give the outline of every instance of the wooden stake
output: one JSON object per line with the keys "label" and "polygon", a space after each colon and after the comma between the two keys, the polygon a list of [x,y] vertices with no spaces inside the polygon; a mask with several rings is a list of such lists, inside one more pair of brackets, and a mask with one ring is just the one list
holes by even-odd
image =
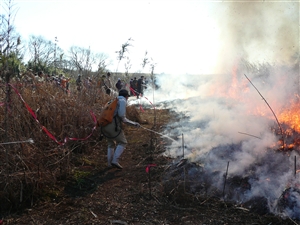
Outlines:
{"label": "wooden stake", "polygon": [[149,167],[148,176],[149,180],[148,181],[149,192],[150,200],[152,198],[151,187],[151,167]]}
{"label": "wooden stake", "polygon": [[183,159],[184,157],[184,137],[182,132],[182,145],[183,155]]}
{"label": "wooden stake", "polygon": [[294,158],[294,171],[295,177],[297,172],[296,159],[296,155]]}
{"label": "wooden stake", "polygon": [[20,185],[21,185],[20,190],[20,203],[22,203],[23,199],[23,184],[21,180]]}
{"label": "wooden stake", "polygon": [[184,166],[184,195],[186,192],[186,171]]}
{"label": "wooden stake", "polygon": [[227,169],[226,170],[224,183],[223,190],[223,199],[225,199],[225,189],[227,177],[229,165],[229,160],[227,164]]}
{"label": "wooden stake", "polygon": [[265,102],[273,114],[276,120],[278,125],[281,132],[282,138],[282,142],[283,144],[282,143],[283,148],[285,148],[284,145],[285,147],[285,142],[283,132],[283,130],[281,126],[275,113],[271,107],[263,96],[251,81],[247,76],[245,73],[244,75],[248,80],[253,87],[255,88],[258,93],[262,98]]}
{"label": "wooden stake", "polygon": [[[186,192],[186,174],[185,165],[184,167],[184,172],[183,170],[184,176],[184,195]],[[182,132],[182,144],[183,158],[183,160],[185,155],[184,148],[184,136]]]}

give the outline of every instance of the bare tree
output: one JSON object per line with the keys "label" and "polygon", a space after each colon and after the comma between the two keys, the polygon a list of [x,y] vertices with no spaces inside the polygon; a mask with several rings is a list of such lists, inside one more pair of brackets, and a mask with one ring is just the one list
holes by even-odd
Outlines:
{"label": "bare tree", "polygon": [[85,75],[88,75],[91,71],[92,73],[93,65],[97,64],[96,63],[95,53],[94,55],[89,47],[88,49],[76,46],[72,46],[69,51],[69,58],[71,65]]}
{"label": "bare tree", "polygon": [[3,0],[4,4],[2,8],[5,13],[7,13],[5,15],[1,15],[1,19],[0,44],[0,49],[2,54],[4,54],[8,55],[10,51],[11,51],[20,43],[20,39],[17,35],[15,31],[15,27],[13,25],[17,10],[13,1],[14,0]]}
{"label": "bare tree", "polygon": [[[3,134],[5,142],[9,140],[8,134],[8,130],[10,129],[11,123],[9,123],[9,111],[12,107],[11,100],[11,90],[10,81],[13,76],[15,76],[21,62],[20,62],[18,47],[21,43],[20,38],[15,31],[15,27],[13,25],[14,18],[16,14],[15,3],[14,5],[13,0],[4,0],[4,5],[2,9],[7,14],[1,15],[0,38],[0,73],[1,79],[5,80],[5,91],[4,89],[5,95],[5,117],[3,126],[5,133]],[[6,159],[8,154],[8,150],[6,147]],[[8,158],[7,161],[8,164]]]}
{"label": "bare tree", "polygon": [[102,73],[106,72],[107,69],[106,69],[108,65],[107,66],[107,62],[108,56],[102,53],[99,53],[95,54],[95,60],[97,64],[97,71],[99,75],[104,74]]}
{"label": "bare tree", "polygon": [[125,63],[125,76],[128,77],[129,71],[130,70],[132,65],[129,57],[126,57],[127,61]]}
{"label": "bare tree", "polygon": [[149,60],[147,56],[148,52],[146,50],[145,55],[146,56],[144,56],[142,64],[141,63],[143,70],[145,67],[149,62]]}
{"label": "bare tree", "polygon": [[116,72],[118,72],[118,69],[120,61],[125,57],[125,53],[130,51],[128,51],[128,47],[132,46],[132,44],[130,42],[134,40],[130,38],[123,44],[122,43],[121,49],[118,51],[115,52],[119,55],[117,57],[118,63],[117,67]]}
{"label": "bare tree", "polygon": [[[64,54],[62,49],[58,47],[56,42],[54,43],[53,41],[47,40],[44,37],[31,35],[29,39],[28,47],[30,56],[30,63],[29,63],[34,70],[49,70],[47,71],[52,70],[50,71],[56,70],[56,67],[60,67],[60,63],[62,62]],[[57,55],[60,55],[59,59],[58,60]]]}

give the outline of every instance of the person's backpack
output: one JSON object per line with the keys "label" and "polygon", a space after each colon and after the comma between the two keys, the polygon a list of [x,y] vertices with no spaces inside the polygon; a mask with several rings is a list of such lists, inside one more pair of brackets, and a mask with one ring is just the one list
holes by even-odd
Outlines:
{"label": "person's backpack", "polygon": [[115,109],[117,108],[118,100],[118,98],[115,98],[106,103],[103,109],[102,110],[100,115],[97,121],[97,125],[103,127],[107,125],[113,121]]}

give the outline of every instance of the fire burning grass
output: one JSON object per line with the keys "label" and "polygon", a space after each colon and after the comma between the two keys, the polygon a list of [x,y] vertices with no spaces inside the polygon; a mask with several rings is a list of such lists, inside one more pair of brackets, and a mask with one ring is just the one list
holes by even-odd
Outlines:
{"label": "fire burning grass", "polygon": [[[268,154],[262,156],[258,154],[255,163],[239,173],[231,173],[239,159],[234,155],[241,152],[242,144],[226,144],[212,148],[203,163],[192,163],[186,160],[177,162],[174,158],[170,163],[161,166],[157,163],[158,155],[152,151],[162,144],[156,141],[157,134],[145,132],[135,133],[132,140],[138,136],[140,140],[135,142],[137,152],[145,148],[148,155],[141,159],[136,155],[132,155],[128,160],[139,160],[135,165],[140,165],[149,160],[159,165],[151,169],[152,173],[151,193],[157,201],[164,202],[164,196],[176,208],[189,209],[192,202],[192,208],[197,211],[197,205],[215,204],[215,206],[224,201],[234,205],[236,211],[238,207],[244,211],[249,211],[266,215],[271,213],[266,196],[259,194],[249,197],[249,193],[253,191],[259,192],[257,188],[258,184],[274,185],[274,178],[272,172],[278,170],[285,171],[293,171],[290,167],[284,151],[279,151],[275,148],[267,148]],[[10,131],[9,137],[18,136],[22,141],[31,138],[35,141],[35,146],[28,143],[21,143],[13,147],[9,151],[1,153],[3,158],[8,157],[9,164],[3,163],[2,178],[6,182],[1,184],[5,186],[1,199],[4,199],[1,210],[12,209],[11,202],[15,202],[14,209],[19,209],[33,205],[36,200],[57,198],[61,194],[61,190],[52,188],[68,178],[73,177],[64,190],[78,197],[78,193],[96,193],[97,182],[108,182],[113,178],[105,172],[97,174],[102,178],[95,183],[96,177],[92,174],[99,165],[92,160],[80,160],[75,154],[90,154],[95,149],[106,149],[102,142],[97,142],[98,134],[94,134],[86,141],[68,141],[63,145],[59,145],[44,133],[17,96],[12,95],[12,116],[17,119],[9,120]],[[45,126],[62,143],[65,137],[87,137],[92,131],[94,126],[90,111],[98,111],[106,100],[105,96],[97,95],[96,89],[89,92],[68,96],[62,93],[54,87],[46,87],[41,90],[35,90],[19,89],[24,99],[37,115],[39,122]],[[151,129],[151,125],[154,120],[153,110],[147,110],[142,118],[133,105],[128,110],[128,117]],[[156,118],[157,128],[169,130],[170,137],[180,142],[178,135],[172,135],[172,129],[165,124],[171,119],[170,112]],[[273,198],[284,203],[276,204],[280,213],[296,205],[285,203],[290,202],[289,197],[285,200],[278,200],[283,190],[279,193],[275,192]],[[141,194],[148,196],[149,182],[144,174],[131,173],[143,180]],[[267,170],[271,173],[270,177],[261,178],[257,176],[258,171]],[[287,166],[279,168],[277,163],[280,158]],[[226,162],[230,162],[228,170],[228,176],[226,176]],[[173,122],[179,122],[183,116],[179,115]],[[198,148],[192,148],[193,155],[197,155]],[[127,135],[134,131],[129,128],[125,131]],[[295,199],[298,195],[292,194],[282,196],[291,196]],[[170,139],[163,138],[165,142],[171,144]],[[184,149],[189,150],[189,141]],[[165,149],[160,149],[159,154],[163,153]],[[214,161],[218,158],[222,158],[222,161]],[[211,203],[210,199],[217,199]],[[185,116],[183,120],[189,120]],[[261,167],[266,164],[266,168]],[[20,192],[22,197],[20,202]],[[292,219],[298,218],[291,216]],[[297,132],[288,135],[296,134]]]}
{"label": "fire burning grass", "polygon": [[[172,143],[168,148],[168,154],[171,158],[175,156],[182,158],[184,154],[189,163],[194,161],[195,165],[186,165],[186,169],[175,166],[170,170],[166,180],[173,180],[173,184],[180,181],[185,184],[184,189],[189,193],[214,196],[233,202],[241,207],[245,207],[261,213],[273,213],[281,216],[299,220],[297,215],[298,205],[287,205],[283,207],[278,204],[278,200],[286,188],[298,189],[298,181],[297,177],[299,153],[299,121],[297,113],[300,108],[298,101],[289,105],[276,99],[276,98],[284,100],[293,95],[287,90],[279,94],[277,84],[268,73],[262,74],[251,74],[255,82],[268,98],[266,98],[258,91],[261,97],[258,102],[256,93],[253,92],[253,88],[245,82],[245,78],[240,71],[234,69],[234,78],[229,83],[225,83],[225,78],[218,77],[221,81],[213,78],[208,84],[194,88],[200,93],[204,88],[210,91],[205,97],[200,96],[172,103],[176,111],[184,113],[183,106],[189,113],[189,118],[180,121],[169,125],[168,129],[172,135],[179,143]],[[180,144],[182,132],[185,136],[184,144]],[[293,78],[283,80],[293,84]],[[167,186],[172,186],[170,182],[166,181]],[[174,194],[174,189],[170,188],[170,192]],[[227,162],[229,165],[228,172],[226,168]],[[278,72],[272,67],[273,73]],[[292,207],[295,212],[290,212]],[[285,86],[281,82],[280,87]],[[261,104],[261,98],[265,101]]]}

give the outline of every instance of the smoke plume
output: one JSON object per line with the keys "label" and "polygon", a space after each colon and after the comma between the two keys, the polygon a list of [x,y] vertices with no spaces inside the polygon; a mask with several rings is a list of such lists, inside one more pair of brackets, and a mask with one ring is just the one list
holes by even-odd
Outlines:
{"label": "smoke plume", "polygon": [[[161,74],[156,76],[156,82],[160,89],[154,90],[155,98],[150,100],[158,106],[169,108],[177,112],[179,118],[176,123],[170,124],[164,133],[178,140],[171,143],[165,154],[175,158],[182,156],[182,134],[184,138],[184,157],[202,167],[214,188],[222,188],[226,166],[229,161],[228,177],[247,177],[247,182],[251,187],[238,194],[231,195],[232,200],[240,202],[248,202],[258,196],[267,199],[268,208],[272,212],[295,217],[299,208],[278,210],[278,199],[287,187],[299,187],[294,169],[294,158],[299,159],[299,147],[295,147],[287,154],[282,148],[280,127],[270,107],[279,119],[285,133],[287,129],[299,136],[299,131],[295,133],[294,124],[287,124],[283,122],[285,112],[290,112],[291,106],[300,103],[298,98],[300,88],[299,77],[299,2],[270,2],[266,1],[258,2],[249,1],[245,2],[240,1],[215,3],[212,8],[221,30],[220,40],[222,46],[217,57],[218,62],[215,74],[189,75],[176,76],[171,74]],[[291,144],[296,139],[284,133],[286,144]],[[144,95],[151,97],[153,89],[149,88]],[[246,76],[251,80],[252,84],[247,80]],[[203,182],[203,178],[199,178],[199,182]],[[259,95],[258,90],[264,98]]]}

